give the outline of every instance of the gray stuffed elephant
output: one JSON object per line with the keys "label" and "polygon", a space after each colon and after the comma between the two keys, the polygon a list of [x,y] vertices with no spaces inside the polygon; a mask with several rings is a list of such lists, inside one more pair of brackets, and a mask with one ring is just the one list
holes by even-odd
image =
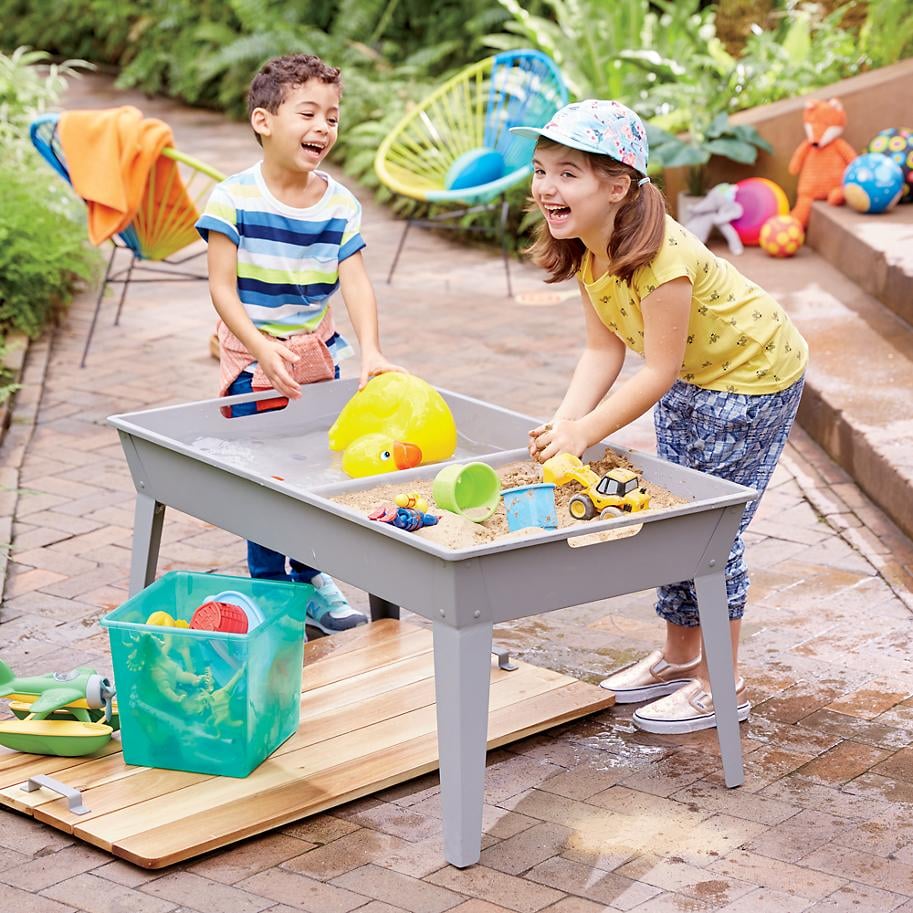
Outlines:
{"label": "gray stuffed elephant", "polygon": [[743,245],[737,233],[730,223],[743,215],[742,206],[735,200],[736,186],[728,183],[721,183],[712,188],[704,198],[690,207],[685,227],[705,244],[715,226],[720,231],[727,243],[732,254],[737,256],[743,252]]}

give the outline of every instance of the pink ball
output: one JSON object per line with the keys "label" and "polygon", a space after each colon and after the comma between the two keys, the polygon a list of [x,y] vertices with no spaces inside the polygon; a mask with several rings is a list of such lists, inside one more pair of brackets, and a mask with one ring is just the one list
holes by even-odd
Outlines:
{"label": "pink ball", "polygon": [[789,210],[788,200],[785,193],[779,185],[765,178],[753,177],[737,182],[736,187],[735,201],[741,205],[743,210],[742,216],[731,223],[745,246],[758,246],[761,228],[767,220],[774,216],[787,214]]}

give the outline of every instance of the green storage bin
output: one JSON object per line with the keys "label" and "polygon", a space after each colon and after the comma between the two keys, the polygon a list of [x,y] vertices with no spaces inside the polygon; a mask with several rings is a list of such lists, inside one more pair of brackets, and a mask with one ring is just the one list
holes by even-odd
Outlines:
{"label": "green storage bin", "polygon": [[[120,715],[124,761],[129,764],[243,778],[296,731],[299,723],[301,676],[305,635],[305,608],[313,588],[306,584],[187,572],[169,572],[99,621],[108,629]],[[208,599],[230,589],[254,600],[265,618],[243,635],[148,625],[144,623],[154,610],[166,611],[176,619],[190,620],[195,609]]]}

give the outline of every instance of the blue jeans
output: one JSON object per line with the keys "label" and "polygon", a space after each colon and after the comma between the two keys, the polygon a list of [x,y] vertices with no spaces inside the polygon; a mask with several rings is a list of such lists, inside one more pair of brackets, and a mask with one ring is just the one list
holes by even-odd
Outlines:
{"label": "blue jeans", "polygon": [[[247,558],[250,577],[255,578],[309,583],[320,571],[292,558],[288,559],[290,570],[286,571],[286,555],[251,541],[247,542]],[[252,372],[242,371],[228,389],[227,395],[236,395],[252,392]],[[231,407],[231,418],[258,413],[257,403],[244,403]],[[273,408],[260,410],[264,412],[275,411],[284,407],[277,406]],[[335,369],[335,378],[339,379],[340,371],[338,364]]]}
{"label": "blue jeans", "polygon": [[[724,570],[730,621],[742,619],[749,589],[749,580],[742,535],[752,518],[784,447],[798,407],[804,384],[804,376],[780,393],[749,395],[707,390],[678,380],[655,407],[654,414],[658,454],[669,461],[756,489],[759,497],[746,506]],[[666,621],[683,627],[694,627],[700,625],[693,579],[657,588],[656,613]]]}

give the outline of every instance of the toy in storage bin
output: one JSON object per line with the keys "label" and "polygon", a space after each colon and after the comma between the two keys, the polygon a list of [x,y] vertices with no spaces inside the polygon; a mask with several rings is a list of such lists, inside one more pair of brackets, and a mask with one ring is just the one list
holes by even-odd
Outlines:
{"label": "toy in storage bin", "polygon": [[[124,761],[130,764],[244,778],[296,730],[299,722],[301,675],[303,660],[305,609],[311,588],[305,584],[186,572],[169,572],[99,621],[108,629],[119,701]],[[198,606],[225,590],[232,590],[256,602],[264,617],[244,635],[145,624],[152,612],[163,611],[188,622]]]}

